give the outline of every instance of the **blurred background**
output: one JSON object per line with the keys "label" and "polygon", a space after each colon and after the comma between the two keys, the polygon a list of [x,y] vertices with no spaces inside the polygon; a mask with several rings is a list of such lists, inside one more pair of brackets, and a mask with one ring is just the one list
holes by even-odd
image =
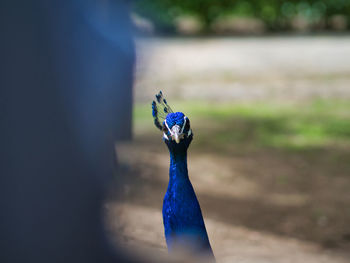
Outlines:
{"label": "blurred background", "polygon": [[257,0],[197,1],[144,0],[132,3],[132,18],[136,32],[136,68],[133,92],[133,141],[117,143],[119,173],[123,183],[111,189],[111,195],[106,205],[108,230],[111,237],[127,249],[137,249],[147,253],[167,254],[163,231],[161,208],[168,181],[169,156],[159,131],[154,127],[151,112],[151,104],[154,94],[162,90],[172,108],[185,113],[191,121],[194,138],[189,150],[189,174],[201,205],[211,243],[218,262],[350,262],[350,46],[350,0],[300,1]]}

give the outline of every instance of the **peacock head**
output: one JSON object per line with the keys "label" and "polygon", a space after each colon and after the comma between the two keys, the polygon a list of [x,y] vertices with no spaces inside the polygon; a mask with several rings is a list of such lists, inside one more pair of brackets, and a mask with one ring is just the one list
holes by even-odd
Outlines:
{"label": "peacock head", "polygon": [[167,145],[185,144],[188,148],[193,136],[188,117],[182,112],[173,112],[163,95],[161,91],[156,95],[156,100],[152,102],[152,113],[154,120],[155,126],[163,132],[163,138]]}
{"label": "peacock head", "polygon": [[186,138],[191,137],[192,133],[190,126],[190,122],[187,116],[186,116],[181,112],[176,112],[174,113],[169,113],[163,123],[163,138],[166,140],[170,141],[174,141],[178,144],[182,140]]}

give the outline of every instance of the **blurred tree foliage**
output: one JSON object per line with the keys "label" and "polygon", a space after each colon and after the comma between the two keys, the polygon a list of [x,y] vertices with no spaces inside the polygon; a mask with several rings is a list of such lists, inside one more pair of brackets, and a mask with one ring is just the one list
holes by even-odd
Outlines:
{"label": "blurred tree foliage", "polygon": [[350,21],[350,0],[291,0],[287,1],[277,0],[139,0],[134,2],[134,12],[142,16],[151,20],[158,31],[165,32],[171,32],[175,30],[176,19],[184,15],[188,15],[193,16],[199,19],[203,26],[203,31],[207,32],[211,30],[211,25],[218,19],[229,16],[234,17],[245,17],[258,19],[264,23],[267,30],[271,31],[290,30],[292,27],[292,21],[296,19],[301,19],[310,25],[314,25],[314,28],[327,29],[332,29],[332,20],[335,17],[340,17],[345,29],[349,29]]}

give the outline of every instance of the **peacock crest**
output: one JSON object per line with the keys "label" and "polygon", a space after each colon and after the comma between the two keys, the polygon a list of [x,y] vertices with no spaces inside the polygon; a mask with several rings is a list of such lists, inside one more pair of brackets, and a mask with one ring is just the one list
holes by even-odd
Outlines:
{"label": "peacock crest", "polygon": [[169,113],[173,113],[173,111],[167,102],[163,95],[162,91],[159,91],[159,93],[155,95],[156,101],[155,99],[152,103],[152,114],[154,121],[155,126],[160,130],[163,130],[163,128],[162,124],[166,118]]}

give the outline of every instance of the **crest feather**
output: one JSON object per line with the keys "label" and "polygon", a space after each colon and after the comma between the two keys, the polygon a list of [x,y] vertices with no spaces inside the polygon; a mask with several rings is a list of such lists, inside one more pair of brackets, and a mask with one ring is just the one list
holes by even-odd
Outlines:
{"label": "crest feather", "polygon": [[163,96],[163,95],[162,91],[159,91],[159,93],[155,95],[156,101],[155,99],[152,103],[152,114],[154,121],[155,126],[159,129],[162,130],[162,126],[161,124],[165,119],[168,113],[173,113],[173,111],[171,108],[168,104],[166,100]]}

